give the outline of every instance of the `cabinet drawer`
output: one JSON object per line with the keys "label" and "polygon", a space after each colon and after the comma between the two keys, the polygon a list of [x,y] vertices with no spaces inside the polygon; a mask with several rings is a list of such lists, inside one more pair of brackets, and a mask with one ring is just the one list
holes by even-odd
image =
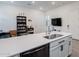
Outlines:
{"label": "cabinet drawer", "polygon": [[53,42],[50,43],[50,48],[53,47],[54,47],[60,44],[65,43],[66,39],[64,38],[66,37],[62,38]]}

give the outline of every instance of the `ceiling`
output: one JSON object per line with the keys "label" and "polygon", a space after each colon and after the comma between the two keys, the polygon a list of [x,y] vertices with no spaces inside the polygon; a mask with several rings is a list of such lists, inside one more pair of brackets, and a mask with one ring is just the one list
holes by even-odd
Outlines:
{"label": "ceiling", "polygon": [[74,1],[0,1],[0,4],[12,4],[13,5],[25,7],[35,9],[43,11],[46,11],[57,8],[58,7],[69,4],[76,2]]}

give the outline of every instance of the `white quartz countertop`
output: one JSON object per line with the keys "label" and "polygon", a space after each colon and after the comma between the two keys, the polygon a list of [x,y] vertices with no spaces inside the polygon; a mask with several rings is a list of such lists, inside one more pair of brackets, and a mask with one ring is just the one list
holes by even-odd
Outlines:
{"label": "white quartz countertop", "polygon": [[27,51],[34,48],[38,47],[51,42],[62,38],[67,36],[72,35],[70,33],[60,32],[53,32],[50,34],[59,34],[63,35],[63,36],[53,39],[48,39],[42,38],[47,34],[45,33],[33,34],[20,36],[16,37],[8,38],[4,39],[0,39],[0,57],[5,57],[15,55],[25,51]]}

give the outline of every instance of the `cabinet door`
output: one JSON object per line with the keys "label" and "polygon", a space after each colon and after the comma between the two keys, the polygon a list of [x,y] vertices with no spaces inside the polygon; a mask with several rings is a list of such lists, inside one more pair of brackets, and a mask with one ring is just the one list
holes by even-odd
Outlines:
{"label": "cabinet door", "polygon": [[63,51],[61,51],[61,53],[62,57],[66,57],[72,53],[72,38],[73,37],[69,36],[64,38],[66,41],[64,45],[63,46]]}
{"label": "cabinet door", "polygon": [[59,46],[51,49],[50,52],[50,57],[66,57],[68,54],[68,49],[67,44],[63,44]]}
{"label": "cabinet door", "polygon": [[50,57],[61,57],[60,46],[56,47],[51,48],[50,53]]}
{"label": "cabinet door", "polygon": [[68,42],[68,54],[69,56],[72,52],[72,37],[69,37]]}
{"label": "cabinet door", "polygon": [[72,52],[72,37],[70,36],[66,37],[65,36],[66,42],[66,49],[68,49],[68,51],[67,56],[71,54]]}
{"label": "cabinet door", "polygon": [[57,46],[50,49],[50,56],[53,57],[67,57],[68,55],[68,44],[65,39],[66,39],[68,38],[64,38],[63,37],[64,41],[63,40],[59,42],[62,42],[58,44],[60,45],[57,45]]}
{"label": "cabinet door", "polygon": [[68,48],[67,44],[64,44],[60,46],[61,57],[67,57],[68,55]]}
{"label": "cabinet door", "polygon": [[62,38],[65,40],[65,44],[63,46],[63,51],[61,53],[63,57],[67,57],[72,51],[72,46],[71,48],[72,43],[71,40],[72,42],[71,36],[66,36],[68,37]]}
{"label": "cabinet door", "polygon": [[[72,39],[69,35],[68,37],[64,37],[62,41],[59,41],[62,43],[59,43],[59,45],[55,47],[51,47],[50,50],[50,56],[53,57],[66,57],[70,54],[72,53]],[[63,40],[64,40],[64,41],[63,42]]]}

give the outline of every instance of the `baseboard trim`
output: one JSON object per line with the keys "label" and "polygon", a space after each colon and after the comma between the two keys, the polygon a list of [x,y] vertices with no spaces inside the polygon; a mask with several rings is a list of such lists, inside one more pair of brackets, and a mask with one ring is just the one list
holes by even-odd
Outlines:
{"label": "baseboard trim", "polygon": [[79,42],[79,39],[76,39],[72,38],[72,40],[78,40]]}

